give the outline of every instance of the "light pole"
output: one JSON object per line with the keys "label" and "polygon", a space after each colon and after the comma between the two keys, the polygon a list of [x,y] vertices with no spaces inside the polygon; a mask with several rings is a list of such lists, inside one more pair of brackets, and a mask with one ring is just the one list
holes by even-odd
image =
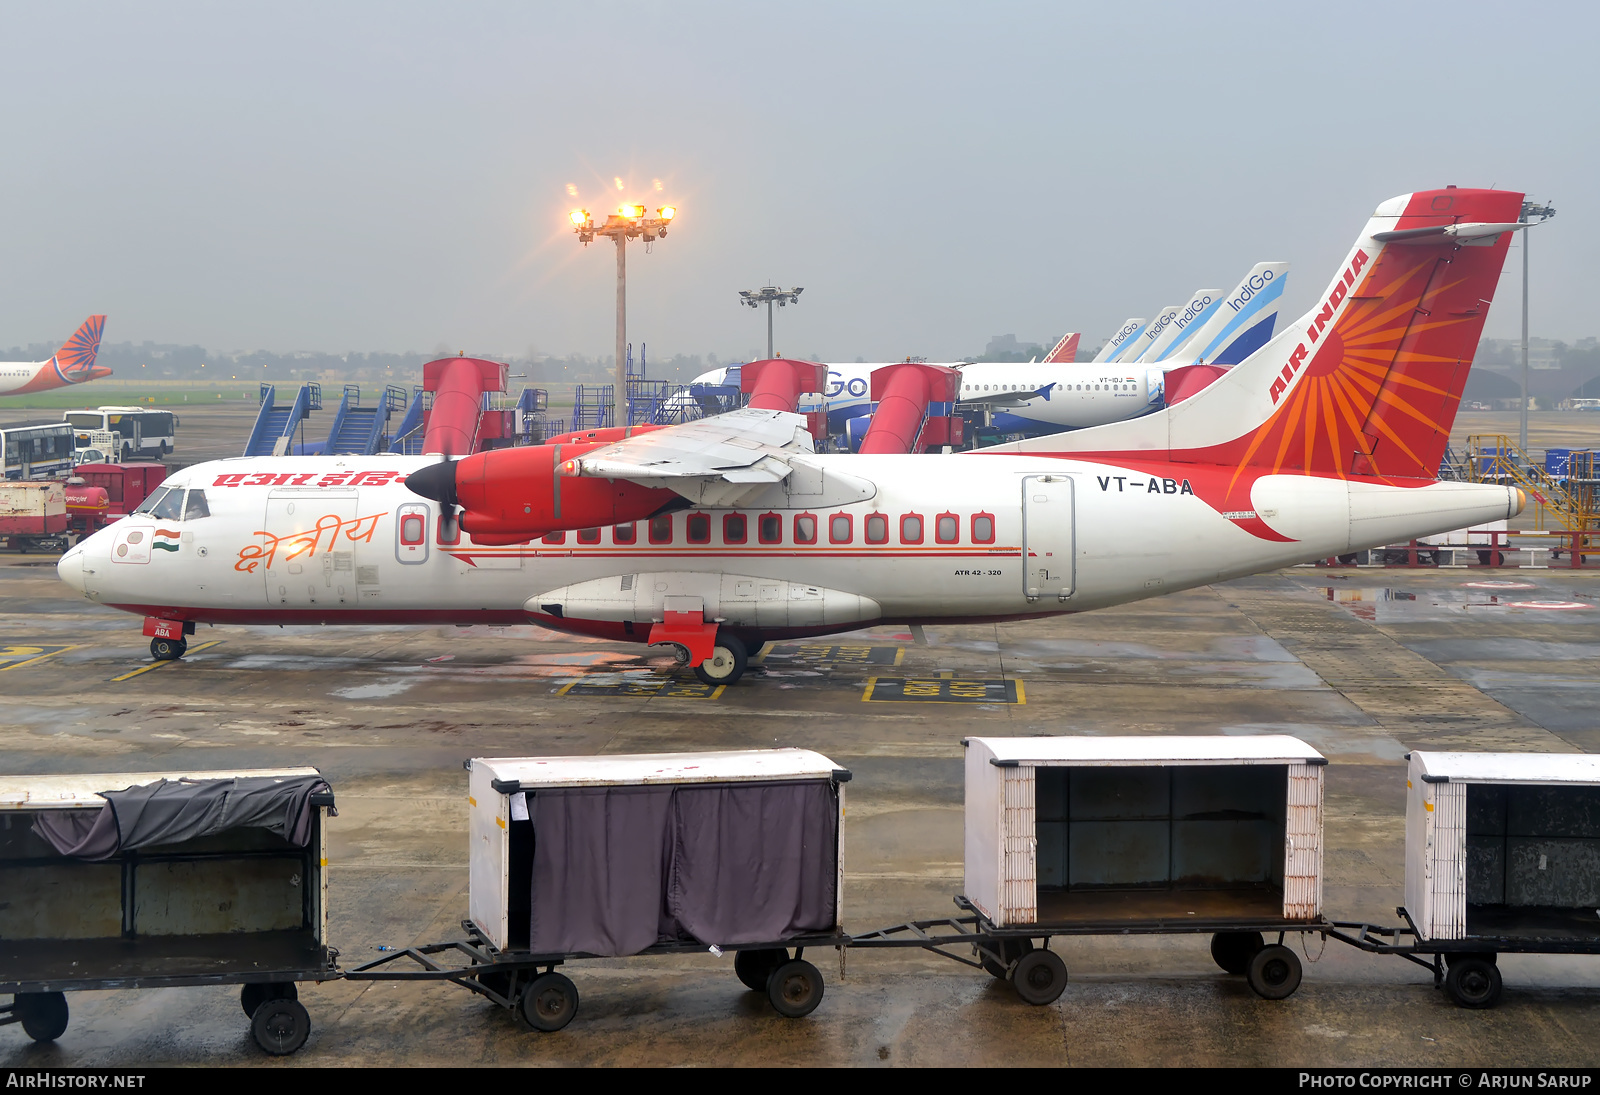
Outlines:
{"label": "light pole", "polygon": [[[1529,234],[1525,229],[1522,233],[1523,265],[1522,288],[1522,372],[1519,438],[1519,450],[1526,456],[1528,444],[1528,422],[1529,404],[1528,395],[1529,373],[1529,263],[1528,255]],[[1518,221],[1528,224],[1530,216],[1538,216],[1541,222],[1555,215],[1554,207],[1523,201]]]}
{"label": "light pole", "polygon": [[772,309],[775,302],[780,308],[790,304],[797,304],[799,296],[803,291],[803,286],[785,290],[770,285],[757,290],[740,291],[741,302],[754,309],[765,302],[767,309],[768,331],[767,358],[774,358],[773,319]]}
{"label": "light pole", "polygon": [[626,340],[626,271],[625,248],[628,239],[641,237],[647,244],[665,236],[669,225],[677,212],[674,206],[659,206],[654,217],[648,216],[644,205],[623,204],[615,214],[609,214],[603,224],[596,227],[589,212],[583,209],[573,210],[568,216],[580,240],[585,246],[597,236],[606,236],[615,240],[617,260],[615,379],[611,412],[612,426],[626,426],[627,367],[625,354]]}

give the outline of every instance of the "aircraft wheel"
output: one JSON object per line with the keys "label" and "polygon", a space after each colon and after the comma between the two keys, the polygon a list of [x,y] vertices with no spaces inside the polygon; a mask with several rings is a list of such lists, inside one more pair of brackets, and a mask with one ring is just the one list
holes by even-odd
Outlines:
{"label": "aircraft wheel", "polygon": [[742,676],[747,666],[748,654],[745,645],[736,635],[720,630],[711,657],[693,669],[695,674],[704,684],[715,686],[736,683]]}
{"label": "aircraft wheel", "polygon": [[1461,1007],[1479,1009],[1492,1007],[1499,1001],[1502,991],[1502,979],[1496,964],[1477,955],[1459,958],[1449,969],[1445,982],[1446,989],[1454,1002]]}
{"label": "aircraft wheel", "polygon": [[1262,947],[1251,959],[1245,972],[1249,987],[1261,998],[1273,1000],[1284,999],[1293,994],[1301,983],[1302,969],[1299,957],[1288,947],[1278,943]]}
{"label": "aircraft wheel", "polygon": [[152,658],[157,661],[174,660],[180,659],[186,652],[187,648],[186,639],[170,639],[156,638],[151,641],[150,648]]}
{"label": "aircraft wheel", "polygon": [[1235,931],[1214,933],[1210,947],[1212,957],[1218,966],[1227,973],[1236,975],[1246,973],[1251,959],[1265,944],[1260,932]]}
{"label": "aircraft wheel", "polygon": [[14,1008],[27,1035],[36,1042],[48,1042],[56,1040],[66,1031],[69,1020],[69,1008],[63,992],[41,992],[37,993],[18,993],[14,998]]}

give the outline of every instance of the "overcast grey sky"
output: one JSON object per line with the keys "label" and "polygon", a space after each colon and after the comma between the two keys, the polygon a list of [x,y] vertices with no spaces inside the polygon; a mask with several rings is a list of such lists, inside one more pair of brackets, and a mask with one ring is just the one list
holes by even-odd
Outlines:
{"label": "overcast grey sky", "polygon": [[[215,350],[429,350],[441,343],[496,352],[611,353],[614,259],[610,243],[580,248],[564,218],[575,203],[606,210],[625,197],[679,205],[679,222],[651,255],[630,247],[630,335],[658,354],[745,354],[765,342],[761,318],[736,304],[736,290],[775,281],[807,288],[801,305],[780,315],[779,350],[835,359],[970,355],[998,332],[1035,340],[1079,328],[1092,346],[1128,314],[1147,315],[1200,285],[1230,285],[1256,260],[1292,261],[1290,306],[1307,307],[1376,203],[1394,194],[1449,184],[1523,189],[1561,211],[1533,240],[1534,333],[1569,339],[1596,333],[1600,5],[1555,2],[1526,12],[1502,3],[756,4],[6,4],[1,10],[0,345],[63,339],[90,311],[109,312],[107,339],[203,344]],[[1518,330],[1520,251],[1513,250],[1487,334],[1506,338]]]}

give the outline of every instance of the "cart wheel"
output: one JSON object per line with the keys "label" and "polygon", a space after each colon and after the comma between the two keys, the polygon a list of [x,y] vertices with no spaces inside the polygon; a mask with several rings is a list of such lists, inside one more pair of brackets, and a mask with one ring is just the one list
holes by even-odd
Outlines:
{"label": "cart wheel", "polygon": [[573,982],[564,975],[552,971],[534,978],[521,997],[521,1008],[524,1018],[534,1029],[546,1032],[558,1031],[568,1025],[578,1010],[579,994]]}
{"label": "cart wheel", "polygon": [[807,961],[796,959],[784,963],[776,968],[769,977],[766,989],[769,1000],[779,1014],[789,1018],[798,1018],[810,1014],[820,1003],[824,994],[824,982],[819,970]]}
{"label": "cart wheel", "polygon": [[264,1001],[256,1010],[251,1021],[251,1032],[256,1042],[267,1054],[284,1057],[295,1052],[304,1045],[310,1030],[310,1021],[307,1009],[295,999],[277,998]]}
{"label": "cart wheel", "polygon": [[1289,947],[1279,944],[1263,946],[1250,960],[1245,972],[1249,986],[1257,995],[1265,999],[1283,999],[1293,994],[1301,983],[1302,969],[1299,958]]}
{"label": "cart wheel", "polygon": [[1050,1004],[1057,1000],[1064,990],[1068,979],[1068,973],[1063,960],[1050,950],[1030,950],[1018,960],[1011,978],[1013,986],[1021,999],[1030,1005],[1041,1006]]}
{"label": "cart wheel", "polygon": [[695,676],[704,683],[711,686],[730,685],[737,682],[745,672],[748,656],[746,646],[739,638],[724,630],[719,630],[711,658],[694,668]]}
{"label": "cart wheel", "polygon": [[53,1042],[66,1031],[69,1020],[69,1008],[63,992],[39,992],[35,993],[17,993],[14,998],[14,1009],[26,1034],[36,1042]]}
{"label": "cart wheel", "polygon": [[1218,966],[1227,973],[1236,975],[1246,973],[1251,959],[1265,944],[1260,932],[1236,932],[1221,932],[1213,934],[1210,947],[1212,957]]}
{"label": "cart wheel", "polygon": [[1457,1005],[1468,1008],[1479,1009],[1492,1007],[1499,1001],[1502,991],[1502,977],[1496,965],[1476,955],[1460,957],[1450,968],[1445,981],[1446,990]]}
{"label": "cart wheel", "polygon": [[750,991],[765,992],[771,973],[790,960],[789,953],[785,948],[742,950],[735,953],[734,969],[737,977]]}
{"label": "cart wheel", "polygon": [[253,1017],[256,1009],[268,999],[285,999],[294,1000],[298,999],[297,986],[292,982],[278,982],[276,983],[246,983],[241,990],[241,1005],[247,1017]]}
{"label": "cart wheel", "polygon": [[1007,979],[1014,964],[1034,949],[1032,939],[1001,939],[990,937],[987,942],[988,950],[980,950],[979,959],[983,969],[997,979],[1002,980]]}

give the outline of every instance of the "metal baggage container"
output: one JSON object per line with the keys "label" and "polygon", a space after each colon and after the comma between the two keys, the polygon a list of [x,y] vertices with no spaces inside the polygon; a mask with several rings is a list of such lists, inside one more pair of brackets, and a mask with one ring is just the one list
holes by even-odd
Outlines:
{"label": "metal baggage container", "polygon": [[1322,917],[1323,756],[1293,736],[969,738],[966,743],[965,901],[995,928],[1035,927],[1037,931],[1120,930],[1137,924],[1163,930],[1231,930],[1246,923],[1263,928],[1304,927]]}
{"label": "metal baggage container", "polygon": [[270,1054],[292,1053],[303,1044],[311,1027],[294,982],[338,977],[327,935],[326,819],[335,802],[331,790],[314,767],[263,770],[75,775],[0,776],[0,943],[0,993],[15,994],[11,1005],[0,1008],[0,1026],[19,1022],[34,1040],[49,1041],[62,1036],[69,1022],[65,991],[238,983],[255,1040]]}

